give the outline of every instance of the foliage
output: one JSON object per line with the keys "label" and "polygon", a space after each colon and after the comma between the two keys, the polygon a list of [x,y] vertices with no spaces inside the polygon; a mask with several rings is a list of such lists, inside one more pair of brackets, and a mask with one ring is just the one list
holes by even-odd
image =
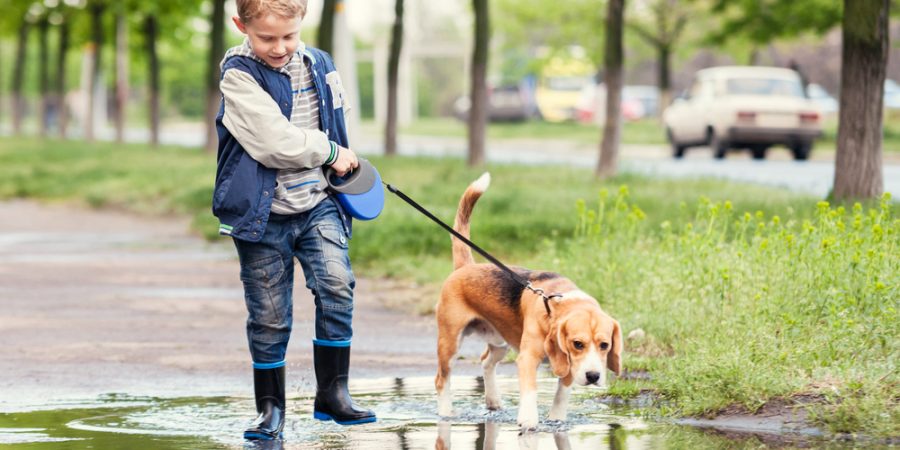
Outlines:
{"label": "foliage", "polygon": [[767,44],[781,37],[795,37],[805,32],[811,31],[822,35],[840,22],[843,12],[843,2],[832,0],[777,0],[769,1],[747,0],[715,0],[710,11],[721,18],[720,26],[708,35],[712,43],[720,44],[736,36],[744,37],[756,44]]}
{"label": "foliage", "polygon": [[873,205],[833,206],[822,200],[811,218],[799,217],[795,209],[772,214],[735,211],[740,202],[702,200],[692,209],[682,202],[681,213],[653,226],[646,225],[648,214],[622,188],[616,196],[603,189],[595,205],[579,202],[577,237],[559,252],[560,270],[573,277],[628,329],[642,328],[647,336],[643,342],[628,342],[631,351],[660,357],[653,374],[658,389],[672,401],[673,410],[680,414],[712,414],[736,402],[753,412],[770,399],[804,393],[820,396],[823,401],[810,406],[815,419],[837,433],[865,431],[882,436],[898,435],[900,382],[894,365],[900,356],[900,330],[896,327],[900,305],[900,220],[893,212],[889,194]]}

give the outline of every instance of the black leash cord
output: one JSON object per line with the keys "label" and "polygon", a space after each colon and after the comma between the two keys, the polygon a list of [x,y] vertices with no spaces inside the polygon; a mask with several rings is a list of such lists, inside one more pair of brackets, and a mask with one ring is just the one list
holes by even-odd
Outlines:
{"label": "black leash cord", "polygon": [[384,183],[387,189],[436,223],[484,257],[496,266],[504,271],[515,281],[543,298],[545,308],[550,316],[550,310],[548,302],[552,297],[561,297],[561,294],[554,294],[549,296],[545,295],[542,289],[532,287],[531,283],[520,276],[496,258],[462,235],[398,189],[387,183]]}

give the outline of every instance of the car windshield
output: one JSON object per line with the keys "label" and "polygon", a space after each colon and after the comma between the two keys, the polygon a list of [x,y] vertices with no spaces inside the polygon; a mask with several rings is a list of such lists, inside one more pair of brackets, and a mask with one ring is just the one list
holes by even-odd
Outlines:
{"label": "car windshield", "polygon": [[559,76],[555,77],[549,77],[547,80],[547,87],[552,90],[567,91],[579,91],[586,85],[590,84],[592,81],[590,77],[576,76]]}
{"label": "car windshield", "polygon": [[803,91],[799,80],[794,80],[774,78],[732,78],[727,80],[726,87],[727,93],[731,95],[789,96],[794,97],[803,97]]}

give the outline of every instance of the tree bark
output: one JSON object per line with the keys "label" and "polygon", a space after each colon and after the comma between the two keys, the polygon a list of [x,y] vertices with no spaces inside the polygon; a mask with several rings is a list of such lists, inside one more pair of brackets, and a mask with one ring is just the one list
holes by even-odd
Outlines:
{"label": "tree bark", "polygon": [[606,178],[615,175],[617,171],[617,162],[620,143],[621,121],[621,99],[623,55],[623,31],[625,0],[609,0],[608,5],[606,37],[604,61],[605,65],[607,94],[606,99],[606,114],[596,174],[598,178]]}
{"label": "tree bark", "polygon": [[150,145],[156,148],[159,144],[160,120],[160,95],[159,91],[160,81],[160,71],[158,55],[156,45],[158,37],[158,25],[156,15],[151,13],[146,16],[144,27],[145,31],[146,47],[148,55],[149,87],[149,105]]}
{"label": "tree bark", "polygon": [[337,4],[341,0],[324,0],[323,5],[321,18],[317,34],[317,47],[330,54],[333,53],[334,43],[334,17]]}
{"label": "tree bark", "polygon": [[219,90],[220,72],[219,63],[224,53],[224,36],[225,14],[224,8],[225,0],[214,0],[211,18],[211,41],[208,62],[207,95],[207,103],[206,118],[207,130],[206,151],[211,153],[217,150],[218,138],[215,122],[221,103],[221,94]]}
{"label": "tree bark", "polygon": [[485,136],[488,117],[487,113],[488,97],[486,80],[490,37],[489,4],[488,0],[473,0],[475,16],[474,49],[472,60],[471,75],[470,107],[468,121],[468,165],[471,167],[483,165],[485,160]]}
{"label": "tree bark", "polygon": [[663,45],[658,48],[658,88],[660,93],[660,97],[656,116],[661,118],[663,109],[670,104],[672,96],[671,93],[671,47],[668,45]]}
{"label": "tree bark", "polygon": [[68,105],[66,101],[67,87],[66,70],[67,72],[67,53],[69,49],[69,41],[70,37],[69,24],[70,17],[66,16],[63,20],[58,29],[59,37],[59,43],[57,65],[58,69],[56,90],[57,94],[58,134],[60,138],[66,138],[69,118],[68,111]]}
{"label": "tree bark", "polygon": [[27,40],[30,29],[30,25],[24,17],[19,29],[12,82],[12,112],[13,134],[17,136],[21,134],[24,109],[24,100],[23,91],[24,73],[27,49]]}
{"label": "tree bark", "polygon": [[128,63],[127,24],[124,6],[120,6],[120,10],[116,13],[116,109],[115,114],[116,142],[120,143],[124,142],[127,100],[129,92],[128,77]]}
{"label": "tree bark", "polygon": [[844,0],[841,84],[838,133],[833,196],[839,200],[874,198],[882,194],[883,188],[882,157],[882,127],[884,84],[889,46],[889,31],[888,26],[889,0]]}
{"label": "tree bark", "polygon": [[50,109],[51,95],[49,77],[49,38],[48,34],[49,28],[49,20],[45,17],[40,20],[38,25],[39,35],[39,78],[40,100],[40,107],[38,113],[39,135],[42,138],[46,138],[48,131],[48,117]]}
{"label": "tree bark", "polygon": [[99,82],[99,76],[101,68],[101,62],[103,39],[103,30],[102,17],[106,6],[101,3],[95,2],[91,2],[89,7],[91,18],[92,33],[93,63],[90,71],[89,90],[87,97],[87,110],[85,120],[85,140],[91,143],[94,139],[94,109],[95,97]]}
{"label": "tree bark", "polygon": [[403,41],[403,26],[404,0],[395,0],[395,20],[392,29],[390,52],[388,66],[388,83],[387,114],[385,128],[385,155],[389,157],[397,155],[397,129],[399,64]]}

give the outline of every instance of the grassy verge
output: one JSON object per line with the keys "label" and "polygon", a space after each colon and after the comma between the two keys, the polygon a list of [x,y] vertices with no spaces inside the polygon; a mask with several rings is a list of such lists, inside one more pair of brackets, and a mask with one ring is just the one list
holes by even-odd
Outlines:
{"label": "grassy verge", "polygon": [[[713,181],[666,180],[624,176],[599,184],[586,170],[492,165],[493,186],[475,208],[472,236],[476,242],[509,263],[558,271],[572,278],[621,321],[626,333],[640,327],[646,337],[627,342],[625,368],[650,370],[652,382],[619,382],[612,389],[624,395],[650,386],[667,397],[671,414],[712,414],[729,405],[740,404],[753,411],[769,399],[804,393],[822,398],[811,408],[816,422],[834,431],[889,436],[900,435],[900,385],[895,364],[900,358],[897,309],[900,301],[900,222],[887,203],[836,208],[811,198],[771,189]],[[145,214],[190,214],[199,232],[212,237],[216,225],[208,210],[215,168],[214,156],[192,149],[162,148],[154,151],[142,146],[0,139],[0,198],[24,197],[53,201],[77,201],[91,206],[124,208]],[[451,270],[449,239],[445,232],[390,194],[383,215],[373,222],[356,222],[351,257],[359,274],[416,280],[434,286]],[[465,186],[481,173],[453,160],[372,158],[385,179],[446,220],[452,220],[458,198]],[[429,296],[418,309],[427,309],[435,300]]]}

